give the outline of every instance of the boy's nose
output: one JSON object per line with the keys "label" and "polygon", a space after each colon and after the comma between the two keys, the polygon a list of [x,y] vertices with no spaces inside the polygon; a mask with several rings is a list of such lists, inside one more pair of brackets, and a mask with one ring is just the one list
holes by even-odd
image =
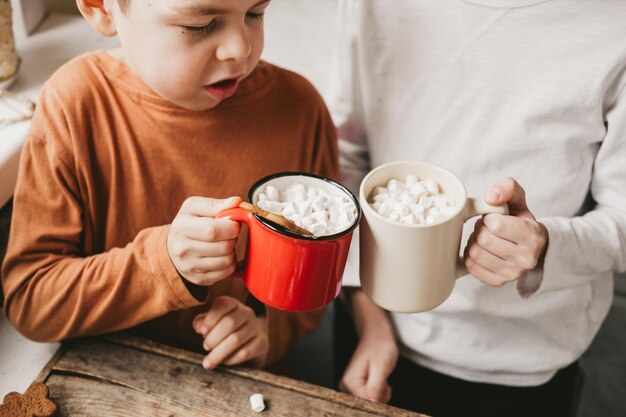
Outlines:
{"label": "boy's nose", "polygon": [[252,43],[244,27],[243,29],[229,31],[224,37],[217,47],[216,54],[217,59],[221,61],[232,60],[241,60],[246,58],[252,53]]}

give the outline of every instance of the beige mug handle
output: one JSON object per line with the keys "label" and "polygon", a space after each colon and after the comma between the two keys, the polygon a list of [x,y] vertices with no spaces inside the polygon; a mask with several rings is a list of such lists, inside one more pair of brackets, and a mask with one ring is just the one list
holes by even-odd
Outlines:
{"label": "beige mug handle", "polygon": [[[482,198],[467,198],[465,206],[462,213],[465,222],[469,219],[478,215],[491,214],[496,214],[509,215],[508,205],[506,203],[496,206],[491,205]],[[464,264],[463,257],[459,256],[456,269],[456,278],[469,274]]]}

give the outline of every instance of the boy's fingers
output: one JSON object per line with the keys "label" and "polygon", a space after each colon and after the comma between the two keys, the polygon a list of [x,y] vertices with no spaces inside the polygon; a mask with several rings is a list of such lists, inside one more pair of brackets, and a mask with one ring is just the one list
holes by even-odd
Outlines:
{"label": "boy's fingers", "polygon": [[190,268],[193,273],[197,273],[202,274],[214,271],[219,271],[228,270],[236,264],[236,255],[234,251],[229,254],[224,256],[206,257],[193,259],[189,264]]}
{"label": "boy's fingers", "polygon": [[[236,352],[235,352],[225,359],[222,363],[225,365],[235,365],[243,363],[251,360],[255,361],[258,357],[263,355],[267,349],[266,348],[262,339],[258,337],[255,337],[243,345],[238,348]],[[255,365],[261,365],[260,362]]]}
{"label": "boy's fingers", "polygon": [[213,217],[224,210],[238,206],[242,202],[241,198],[236,196],[225,199],[217,199],[194,196],[186,199],[181,207],[181,212],[203,217]]}
{"label": "boy's fingers", "polygon": [[235,309],[230,313],[222,317],[220,321],[216,325],[209,329],[208,333],[205,336],[203,347],[206,351],[211,351],[230,336],[229,335],[233,334],[248,322],[248,315],[240,309]]}
{"label": "boy's fingers", "polygon": [[201,325],[206,315],[207,314],[199,314],[195,316],[192,322],[192,326],[194,330],[197,333],[201,333]]}
{"label": "boy's fingers", "polygon": [[186,244],[186,249],[184,249],[184,255],[187,257],[193,258],[216,257],[228,255],[234,252],[237,244],[237,239],[233,239],[216,242],[207,242],[191,239],[187,239]]}
{"label": "boy's fingers", "polygon": [[217,324],[221,319],[221,318],[230,313],[237,308],[238,302],[234,298],[223,296],[216,299],[208,312],[204,316],[199,325],[200,333],[205,334]]}
{"label": "boy's fingers", "polygon": [[209,286],[215,283],[231,276],[235,273],[236,269],[236,264],[232,263],[228,268],[220,270],[215,270],[207,272],[201,273],[191,273],[184,276],[189,280],[197,285],[204,286]]}
{"label": "boy's fingers", "polygon": [[210,352],[203,361],[203,366],[206,368],[213,368],[222,363],[226,358],[230,356],[240,347],[252,339],[255,335],[250,322],[247,322],[244,326],[234,333],[231,334],[214,348]]}
{"label": "boy's fingers", "polygon": [[499,205],[504,203],[508,204],[510,215],[520,217],[527,217],[534,218],[530,212],[527,206],[524,189],[511,177],[504,177],[494,185],[491,189],[485,196],[485,200],[492,205]]}
{"label": "boy's fingers", "polygon": [[188,238],[191,239],[204,242],[216,242],[236,239],[238,237],[241,227],[239,223],[228,219],[215,219],[207,217],[192,217],[188,216],[187,222],[187,226],[184,231]]}

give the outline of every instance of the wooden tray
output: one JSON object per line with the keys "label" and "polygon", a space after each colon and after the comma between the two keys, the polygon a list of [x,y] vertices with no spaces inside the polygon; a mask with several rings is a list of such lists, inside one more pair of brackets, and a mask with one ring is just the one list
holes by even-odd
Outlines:
{"label": "wooden tray", "polygon": [[[43,382],[49,387],[51,400],[58,406],[58,416],[122,416],[126,417],[181,416],[187,417],[204,416],[338,416],[424,416],[413,412],[363,400],[354,396],[262,371],[243,367],[221,367],[215,370],[204,370],[201,365],[202,355],[126,335],[114,335],[101,338],[84,339],[64,344],[37,377],[35,382]],[[256,413],[250,408],[249,395],[257,392],[264,395],[266,408],[262,413]]]}

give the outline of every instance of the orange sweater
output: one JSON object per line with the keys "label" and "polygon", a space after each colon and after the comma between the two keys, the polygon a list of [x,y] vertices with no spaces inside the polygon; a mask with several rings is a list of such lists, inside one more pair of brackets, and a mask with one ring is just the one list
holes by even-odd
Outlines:
{"label": "orange sweater", "polygon": [[[246,200],[249,187],[260,177],[279,171],[305,171],[338,178],[338,159],[335,129],[321,97],[308,82],[296,74],[264,62],[241,84],[236,94],[213,109],[199,112],[185,110],[158,97],[123,63],[102,52],[86,54],[64,65],[44,86],[28,138],[22,151],[8,251],[2,270],[6,314],[19,331],[36,341],[53,341],[132,328],[141,335],[191,349],[201,350],[201,338],[191,328],[191,320],[198,312],[206,312],[215,298],[225,294],[244,301],[248,295],[241,279],[229,278],[211,286],[207,302],[200,302],[190,294],[167,255],[166,240],[170,224],[185,199],[193,195],[221,198],[237,194]],[[266,308],[270,332],[270,362],[281,356],[295,342],[318,324],[323,312],[289,313]]]}

